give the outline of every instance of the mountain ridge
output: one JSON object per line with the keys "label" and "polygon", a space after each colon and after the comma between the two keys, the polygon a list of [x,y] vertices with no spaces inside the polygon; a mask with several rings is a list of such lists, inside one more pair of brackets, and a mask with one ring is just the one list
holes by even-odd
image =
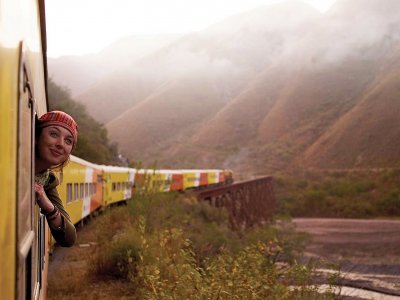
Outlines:
{"label": "mountain ridge", "polygon": [[233,16],[200,32],[183,36],[109,75],[80,95],[79,100],[85,103],[92,114],[105,123],[113,141],[118,143],[122,154],[132,160],[150,164],[157,160],[160,166],[180,168],[215,167],[228,167],[244,174],[267,173],[293,168],[323,168],[387,167],[400,161],[399,145],[392,140],[400,140],[399,124],[400,96],[399,58],[400,44],[400,1],[370,1],[347,0],[337,2],[328,13],[321,14],[303,4],[291,7],[289,3],[264,7]]}

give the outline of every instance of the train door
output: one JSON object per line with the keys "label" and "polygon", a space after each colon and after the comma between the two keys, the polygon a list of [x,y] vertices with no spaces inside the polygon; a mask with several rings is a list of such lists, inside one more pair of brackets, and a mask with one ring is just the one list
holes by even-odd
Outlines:
{"label": "train door", "polygon": [[35,101],[33,88],[33,84],[23,45],[20,46],[20,55],[18,87],[18,97],[17,156],[17,287],[17,299],[38,299],[41,297],[42,283],[42,271],[44,268],[45,244],[45,219],[40,213],[35,201],[35,196],[33,188],[34,176],[34,147]]}

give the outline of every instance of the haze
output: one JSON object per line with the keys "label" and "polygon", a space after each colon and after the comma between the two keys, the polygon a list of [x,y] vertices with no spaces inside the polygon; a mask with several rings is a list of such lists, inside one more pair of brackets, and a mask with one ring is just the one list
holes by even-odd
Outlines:
{"label": "haze", "polygon": [[[282,2],[282,0],[204,0],[200,1],[176,0],[163,1],[159,0],[149,0],[145,1],[133,0],[52,0],[46,2],[46,8],[48,47],[48,57],[55,57],[66,55],[78,55],[98,52],[122,37],[134,34],[185,33],[199,31],[232,15],[261,6]],[[302,0],[324,13],[336,0]]]}

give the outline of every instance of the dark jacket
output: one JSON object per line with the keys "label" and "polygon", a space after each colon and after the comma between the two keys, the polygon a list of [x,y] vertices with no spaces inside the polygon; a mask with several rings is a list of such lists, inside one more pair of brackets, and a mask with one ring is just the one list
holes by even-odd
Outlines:
{"label": "dark jacket", "polygon": [[46,183],[44,187],[47,196],[52,203],[57,207],[61,214],[62,222],[61,230],[57,230],[49,226],[51,230],[53,236],[56,241],[60,246],[67,247],[71,247],[75,243],[76,239],[76,229],[74,225],[71,221],[70,217],[63,206],[62,201],[59,196],[58,192],[56,188],[59,184],[58,178],[51,172],[50,173],[49,178]]}

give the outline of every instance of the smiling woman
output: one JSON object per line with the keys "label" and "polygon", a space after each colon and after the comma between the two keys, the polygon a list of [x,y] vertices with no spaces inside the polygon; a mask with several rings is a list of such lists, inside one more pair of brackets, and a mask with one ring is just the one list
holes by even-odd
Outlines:
{"label": "smiling woman", "polygon": [[61,168],[68,163],[70,154],[76,145],[77,141],[77,125],[73,118],[64,112],[58,111],[52,111],[41,116],[37,123],[35,149],[35,190],[37,202],[43,214],[45,215],[54,238],[60,245],[68,247],[73,245],[76,239],[76,230],[70,219],[68,214],[64,208],[61,200],[56,189],[60,182],[51,170]]}

